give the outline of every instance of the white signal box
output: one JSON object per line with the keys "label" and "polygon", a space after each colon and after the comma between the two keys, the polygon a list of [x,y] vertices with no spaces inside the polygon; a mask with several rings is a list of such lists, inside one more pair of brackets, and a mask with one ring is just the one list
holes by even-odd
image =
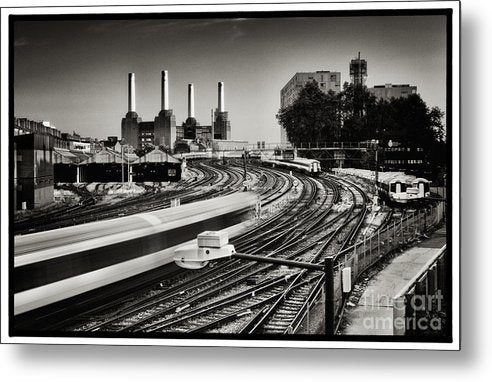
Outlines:
{"label": "white signal box", "polygon": [[205,267],[211,260],[215,260],[223,258],[229,258],[236,253],[233,245],[228,243],[228,235],[226,231],[206,231],[201,233],[197,237],[197,244],[190,244],[177,248],[174,252],[174,260],[177,265],[183,268],[192,269],[199,269]]}
{"label": "white signal box", "polygon": [[346,293],[350,292],[351,290],[351,267],[344,267],[342,271],[342,280],[343,292]]}
{"label": "white signal box", "polygon": [[228,244],[228,233],[225,231],[204,231],[197,236],[197,241],[198,247],[220,248]]}

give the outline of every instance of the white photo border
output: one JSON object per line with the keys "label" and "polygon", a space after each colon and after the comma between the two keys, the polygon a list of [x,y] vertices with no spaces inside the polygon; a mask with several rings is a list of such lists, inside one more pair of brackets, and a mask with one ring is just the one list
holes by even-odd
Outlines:
{"label": "white photo border", "polygon": [[[233,4],[229,3],[206,4],[186,4],[111,6],[55,6],[41,7],[37,6],[1,8],[1,17],[1,152],[1,223],[1,343],[124,345],[148,345],[223,347],[306,348],[385,349],[460,350],[460,212],[461,208],[460,199],[460,19],[460,1],[396,2],[323,2],[318,3],[297,1],[298,2]],[[176,13],[198,12],[283,11],[342,11],[399,10],[403,9],[452,9],[452,33],[448,38],[452,38],[452,106],[452,230],[451,234],[453,279],[452,280],[452,343],[364,341],[332,341],[221,339],[165,339],[111,338],[52,337],[14,337],[9,335],[9,224],[10,217],[9,194],[9,57],[9,15],[84,14],[157,13],[161,12]]]}

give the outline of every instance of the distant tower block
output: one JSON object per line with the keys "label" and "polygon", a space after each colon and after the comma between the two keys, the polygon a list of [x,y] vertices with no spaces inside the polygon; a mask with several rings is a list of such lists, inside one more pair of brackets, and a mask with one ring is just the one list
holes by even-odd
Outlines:
{"label": "distant tower block", "polygon": [[218,112],[224,112],[224,83],[222,82],[218,82]]}
{"label": "distant tower block", "polygon": [[195,117],[194,104],[194,85],[195,84],[191,83],[189,84],[188,85],[188,116],[189,118],[193,118]]}
{"label": "distant tower block", "polygon": [[121,136],[125,139],[126,143],[136,148],[139,146],[139,124],[141,120],[136,112],[136,101],[135,88],[136,82],[134,73],[128,73],[128,111],[126,115],[122,120],[121,127]]}
{"label": "distant tower block", "polygon": [[172,149],[173,145],[176,140],[176,121],[172,109],[169,109],[169,83],[168,70],[161,71],[161,110],[154,120],[154,144],[158,146],[163,146]]}
{"label": "distant tower block", "polygon": [[367,61],[360,58],[360,52],[358,52],[358,58],[351,60],[349,67],[350,71],[350,75],[354,86],[362,86],[365,84],[365,80],[367,76]]}
{"label": "distant tower block", "polygon": [[161,110],[168,110],[169,108],[169,101],[168,96],[169,98],[168,77],[168,72],[169,71],[165,70],[161,72]]}

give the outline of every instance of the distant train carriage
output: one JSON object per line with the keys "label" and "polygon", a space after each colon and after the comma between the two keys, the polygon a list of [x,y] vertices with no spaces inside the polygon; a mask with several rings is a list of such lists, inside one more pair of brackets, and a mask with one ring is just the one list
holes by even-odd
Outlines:
{"label": "distant train carriage", "polygon": [[132,167],[134,175],[133,176],[133,181],[136,182],[178,182],[181,178],[181,163],[170,163],[166,162],[160,163],[145,162],[140,164],[134,164]]}
{"label": "distant train carriage", "polygon": [[[418,201],[430,196],[430,182],[423,178],[417,178],[412,175],[408,175],[402,172],[378,172],[378,178],[377,187],[379,194],[383,199],[400,204]],[[375,174],[374,171],[361,169],[344,168],[342,169],[335,169],[335,171],[360,177],[374,183]]]}
{"label": "distant train carriage", "polygon": [[284,169],[301,172],[307,174],[311,176],[318,176],[321,171],[321,166],[319,161],[311,159],[301,158],[297,158],[294,160],[263,160],[262,163],[274,167],[284,168]]}

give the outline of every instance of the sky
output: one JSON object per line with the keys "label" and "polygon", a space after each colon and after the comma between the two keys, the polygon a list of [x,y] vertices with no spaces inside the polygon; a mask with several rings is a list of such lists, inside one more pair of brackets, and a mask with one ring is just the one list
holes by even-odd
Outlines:
{"label": "sky", "polygon": [[360,51],[368,66],[367,87],[388,83],[416,85],[421,96],[429,107],[437,106],[446,112],[446,21],[444,16],[365,16],[361,17],[308,17],[253,19],[207,19],[16,21],[14,28],[14,115],[40,121],[49,121],[61,131],[99,138],[121,134],[121,119],[126,115],[128,104],[128,72],[136,74],[136,111],[143,121],[152,121],[160,110],[160,81],[162,69],[169,72],[170,107],[174,110],[177,126],[187,118],[187,83],[195,83],[195,117],[200,124],[209,126],[211,109],[217,107],[217,81],[224,81],[225,107],[231,122],[232,139],[274,142],[280,142],[280,129],[275,116],[280,106],[280,90],[296,72],[325,70],[341,72],[342,82],[349,81],[349,63]]}

